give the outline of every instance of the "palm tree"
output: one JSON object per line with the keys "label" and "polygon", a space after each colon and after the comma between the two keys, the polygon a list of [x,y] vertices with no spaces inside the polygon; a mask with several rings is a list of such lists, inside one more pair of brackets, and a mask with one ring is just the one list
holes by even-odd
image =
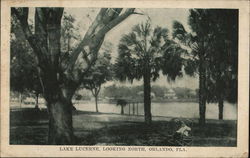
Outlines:
{"label": "palm tree", "polygon": [[175,80],[176,76],[181,76],[182,62],[181,54],[184,50],[176,43],[170,39],[168,33],[169,31],[165,28],[157,27],[154,29],[152,29],[149,20],[145,23],[135,25],[130,33],[122,36],[118,47],[118,51],[119,55],[116,61],[115,66],[115,70],[116,76],[119,80],[123,81],[128,80],[132,82],[134,79],[138,80],[143,79],[144,91],[144,105],[145,123],[151,123],[152,119],[151,112],[151,80],[154,81],[159,77],[159,73],[161,70],[163,74],[167,76],[168,80]]}

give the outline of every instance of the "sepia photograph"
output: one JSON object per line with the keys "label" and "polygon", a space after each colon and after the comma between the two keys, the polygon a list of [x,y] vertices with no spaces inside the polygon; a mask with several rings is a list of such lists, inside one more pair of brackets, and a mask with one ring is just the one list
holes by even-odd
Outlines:
{"label": "sepia photograph", "polygon": [[[187,152],[186,147],[239,147],[239,70],[239,38],[239,8],[212,8],[172,7],[168,8],[128,7],[103,7],[37,6],[10,6],[9,11],[9,70],[9,79],[8,107],[8,145],[58,146],[58,151],[125,151],[178,151]],[[184,147],[174,149],[170,147]]]}

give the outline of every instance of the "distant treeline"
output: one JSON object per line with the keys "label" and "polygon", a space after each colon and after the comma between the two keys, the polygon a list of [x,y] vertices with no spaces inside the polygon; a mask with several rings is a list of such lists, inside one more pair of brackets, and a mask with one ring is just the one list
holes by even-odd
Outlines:
{"label": "distant treeline", "polygon": [[[188,99],[195,99],[199,96],[197,94],[198,90],[193,90],[188,88],[178,87],[172,89],[160,86],[155,85],[151,87],[151,95],[152,101],[158,101],[167,99],[171,100]],[[103,92],[103,97],[116,98],[124,98],[139,99],[143,99],[143,86],[136,86],[132,87],[120,86],[112,85],[110,86],[105,88]]]}
{"label": "distant treeline", "polygon": [[[195,90],[187,88],[179,87],[172,88],[168,88],[156,85],[151,86],[151,93],[152,101],[157,102],[155,101],[159,101],[159,102],[168,100],[169,101],[177,101],[175,100],[182,101],[196,101],[198,97],[198,89]],[[125,86],[118,86],[114,84],[115,85],[108,86],[103,88],[102,92],[100,94],[100,99],[117,99],[121,98],[131,100],[143,100],[143,86],[135,86],[131,87]],[[77,100],[88,100],[91,98],[88,94],[78,93],[76,97]]]}

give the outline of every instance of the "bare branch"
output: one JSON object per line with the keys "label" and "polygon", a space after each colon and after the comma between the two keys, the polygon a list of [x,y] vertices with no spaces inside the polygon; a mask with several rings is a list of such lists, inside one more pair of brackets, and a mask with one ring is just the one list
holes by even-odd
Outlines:
{"label": "bare branch", "polygon": [[99,30],[103,33],[106,33],[118,24],[124,20],[129,16],[134,13],[135,8],[131,8],[127,9],[124,13],[120,15],[109,23],[110,24],[105,25],[107,26],[105,27],[101,30]]}
{"label": "bare branch", "polygon": [[99,94],[101,87],[101,86],[100,84],[97,88],[97,96]]}
{"label": "bare branch", "polygon": [[135,12],[133,12],[133,14],[144,15],[146,14]]}
{"label": "bare branch", "polygon": [[94,92],[92,87],[91,86],[90,91],[91,91],[93,96],[95,96],[95,92]]}
{"label": "bare branch", "polygon": [[[89,68],[95,61],[99,50],[103,42],[106,33],[124,20],[130,15],[133,14],[135,9],[133,8],[125,9],[127,10],[123,13],[120,12],[124,9],[120,8],[102,8],[89,28],[84,37],[80,43],[77,47],[72,53],[72,55],[70,59],[68,68],[67,68],[66,72],[71,78],[77,82],[78,82],[81,77]],[[68,74],[72,74],[73,71],[79,74],[74,76]],[[81,63],[85,61],[86,62],[85,64]],[[77,61],[82,61],[80,62]]]}

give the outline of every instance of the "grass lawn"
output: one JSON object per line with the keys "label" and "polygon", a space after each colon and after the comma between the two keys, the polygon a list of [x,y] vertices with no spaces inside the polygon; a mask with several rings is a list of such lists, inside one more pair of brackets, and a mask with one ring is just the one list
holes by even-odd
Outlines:
{"label": "grass lawn", "polygon": [[[143,116],[132,116],[115,114],[97,113],[91,112],[75,111],[73,117],[73,123],[75,136],[77,137],[77,145],[123,145],[154,146],[163,146],[178,145],[171,142],[171,136],[176,129],[176,125],[173,120],[173,118],[163,117],[153,117],[153,121],[150,126],[145,124]],[[19,110],[12,110],[10,113],[10,144],[17,144],[46,145],[48,130],[48,118],[46,110],[39,111],[30,108]],[[206,126],[202,128],[198,126],[198,119],[182,119],[186,124],[192,128],[192,142],[189,146],[236,146],[237,130],[237,122],[229,120],[222,121],[216,120],[207,120]]]}

